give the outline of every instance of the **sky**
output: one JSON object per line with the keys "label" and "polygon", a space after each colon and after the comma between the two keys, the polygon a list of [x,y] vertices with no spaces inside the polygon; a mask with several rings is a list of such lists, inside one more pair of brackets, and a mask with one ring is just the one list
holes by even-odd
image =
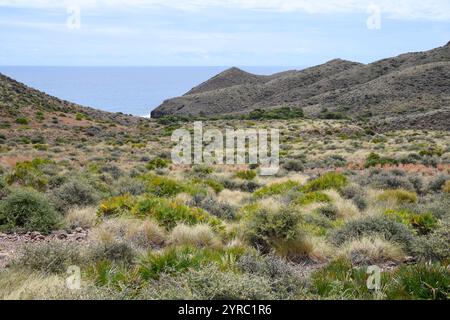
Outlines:
{"label": "sky", "polygon": [[366,63],[407,52],[428,50],[443,45],[450,41],[450,0],[220,0],[4,0],[0,0],[0,65],[67,66],[309,66],[319,64],[335,58],[339,58]]}

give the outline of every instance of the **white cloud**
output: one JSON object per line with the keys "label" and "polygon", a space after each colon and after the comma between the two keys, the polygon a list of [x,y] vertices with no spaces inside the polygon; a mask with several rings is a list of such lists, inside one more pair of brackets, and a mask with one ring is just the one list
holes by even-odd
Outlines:
{"label": "white cloud", "polygon": [[138,8],[167,7],[182,10],[200,10],[214,7],[218,8],[222,7],[239,9],[258,10],[266,10],[282,12],[304,12],[312,14],[321,13],[365,13],[369,5],[373,4],[380,7],[382,14],[394,19],[415,19],[438,20],[450,20],[450,1],[446,0],[66,0],[62,1],[56,0],[0,0],[0,6],[30,7],[41,8],[58,8],[72,4],[77,4],[86,9],[98,9],[127,8],[125,7]]}

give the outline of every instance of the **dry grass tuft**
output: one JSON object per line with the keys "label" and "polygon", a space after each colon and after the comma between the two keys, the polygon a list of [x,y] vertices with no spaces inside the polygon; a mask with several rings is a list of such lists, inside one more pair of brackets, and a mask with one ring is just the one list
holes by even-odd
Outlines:
{"label": "dry grass tuft", "polygon": [[193,226],[189,226],[184,224],[180,224],[175,227],[172,231],[169,238],[171,243],[177,245],[190,245],[198,247],[221,247],[221,242],[215,234],[210,226],[208,225],[201,224]]}
{"label": "dry grass tuft", "polygon": [[84,208],[74,208],[70,209],[64,219],[65,225],[71,228],[75,228],[80,227],[85,229],[89,229],[95,226],[98,220],[97,213],[97,209],[94,207],[86,207]]}
{"label": "dry grass tuft", "polygon": [[397,262],[401,261],[406,257],[403,251],[399,246],[379,237],[364,237],[364,238],[352,240],[341,247],[337,254],[340,257],[344,257],[349,259],[354,263],[366,263],[373,264],[391,261]]}

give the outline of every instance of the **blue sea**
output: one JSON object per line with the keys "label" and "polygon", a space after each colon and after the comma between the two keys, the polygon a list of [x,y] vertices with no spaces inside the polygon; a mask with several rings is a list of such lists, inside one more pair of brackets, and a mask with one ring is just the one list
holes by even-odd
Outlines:
{"label": "blue sea", "polygon": [[[195,86],[207,80],[213,76],[227,69],[227,67],[23,67],[9,67],[0,67],[0,72],[16,80],[53,96],[83,105],[106,111],[117,112],[139,116],[148,116],[152,110],[161,104],[164,100],[182,95]],[[242,67],[243,70],[257,74],[267,75],[292,69],[288,67]]]}

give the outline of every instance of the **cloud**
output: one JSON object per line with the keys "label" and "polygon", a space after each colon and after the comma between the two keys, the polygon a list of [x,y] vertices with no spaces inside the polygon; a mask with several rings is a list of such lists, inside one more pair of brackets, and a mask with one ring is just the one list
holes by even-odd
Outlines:
{"label": "cloud", "polygon": [[450,20],[450,1],[446,0],[333,0],[214,0],[66,0],[62,1],[58,0],[0,0],[0,6],[28,7],[39,8],[59,8],[74,4],[79,5],[85,9],[97,10],[110,9],[133,8],[145,9],[159,7],[190,11],[206,10],[212,8],[227,8],[251,10],[264,10],[280,12],[302,12],[310,14],[315,14],[322,13],[326,14],[347,13],[365,13],[371,4],[379,6],[382,13],[388,17],[394,19],[405,19]]}

